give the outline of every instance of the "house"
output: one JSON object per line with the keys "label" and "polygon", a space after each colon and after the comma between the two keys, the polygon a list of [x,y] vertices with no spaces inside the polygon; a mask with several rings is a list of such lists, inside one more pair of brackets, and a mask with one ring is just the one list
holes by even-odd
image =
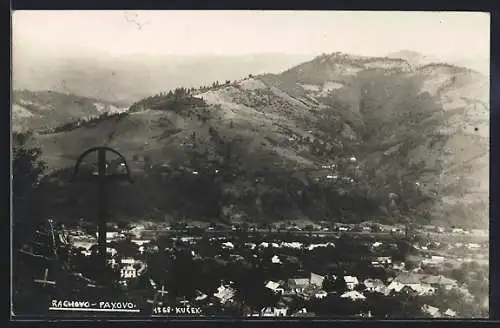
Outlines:
{"label": "house", "polygon": [[130,241],[138,246],[142,246],[151,242],[150,240],[146,239],[134,239]]}
{"label": "house", "polygon": [[125,258],[121,259],[121,264],[126,265],[132,265],[136,263],[136,260],[132,258]]}
{"label": "house", "polygon": [[469,249],[480,249],[481,247],[481,245],[474,243],[470,243],[467,245]]}
{"label": "house", "polygon": [[81,254],[87,257],[92,255],[92,252],[89,250],[88,250],[85,249],[81,251]]}
{"label": "house", "polygon": [[130,279],[135,278],[138,276],[137,273],[137,269],[132,265],[128,265],[123,267],[122,267],[120,271],[120,275],[122,279]]}
{"label": "house", "polygon": [[328,293],[322,290],[318,292],[313,296],[318,299],[322,299],[328,296]]}
{"label": "house", "polygon": [[392,264],[392,259],[391,257],[381,256],[382,257],[377,257],[376,261],[381,264]]}
{"label": "house", "polygon": [[268,248],[269,247],[269,243],[265,242],[261,242],[263,243],[259,244],[259,247],[264,248]]}
{"label": "house", "polygon": [[441,316],[439,309],[435,307],[426,304],[421,307],[422,312],[423,312],[431,316],[432,317],[436,318]]}
{"label": "house", "polygon": [[284,293],[284,289],[280,283],[279,282],[269,281],[268,281],[265,286],[267,288],[271,290],[275,293],[278,294],[282,294]]}
{"label": "house", "polygon": [[458,287],[458,283],[455,280],[441,276],[443,275],[435,276],[430,275],[426,277],[421,281],[435,287],[440,287],[445,289],[448,290]]}
{"label": "house", "polygon": [[222,248],[225,249],[230,249],[230,250],[234,249],[234,244],[230,242],[224,242],[226,243],[222,243]]}
{"label": "house", "polygon": [[437,232],[440,233],[444,233],[445,232],[445,228],[443,227],[437,227]]}
{"label": "house", "polygon": [[257,245],[254,243],[245,243],[244,245],[252,250],[253,250],[255,249]]}
{"label": "house", "polygon": [[260,315],[264,317],[279,317],[286,316],[288,311],[288,307],[267,307],[262,309]]}
{"label": "house", "polygon": [[394,262],[392,268],[395,270],[404,270],[405,268],[405,262],[399,261],[398,262]]}
{"label": "house", "polygon": [[456,316],[456,312],[448,308],[444,313],[444,316],[449,317],[454,317]]}
{"label": "house", "polygon": [[222,285],[220,286],[219,286],[217,291],[214,295],[219,301],[222,305],[228,302],[231,302],[235,294],[235,293],[234,289],[228,286]]}
{"label": "house", "polygon": [[452,233],[463,233],[466,231],[462,228],[453,228],[452,231]]}
{"label": "house", "polygon": [[436,263],[440,263],[444,262],[445,258],[442,256],[433,256],[432,255],[431,260]]}
{"label": "house", "polygon": [[398,293],[406,286],[410,287],[415,290],[417,290],[421,284],[421,280],[423,276],[418,274],[407,272],[403,272],[395,277],[390,283],[387,287],[387,293],[394,292]]}
{"label": "house", "polygon": [[430,296],[435,294],[436,290],[436,288],[428,284],[426,284],[422,283],[422,284],[410,286],[419,296]]}
{"label": "house", "polygon": [[406,285],[399,291],[399,293],[408,295],[413,296],[417,296],[418,294],[418,292],[411,287]]}
{"label": "house", "polygon": [[307,247],[308,251],[309,249],[310,251],[316,249],[314,248],[323,247],[328,247],[332,244],[330,243],[324,243],[320,244],[311,244]]}
{"label": "house", "polygon": [[352,300],[353,301],[361,301],[366,299],[366,297],[361,293],[357,291],[349,291],[339,296],[342,298],[348,298]]}
{"label": "house", "polygon": [[359,283],[357,277],[353,276],[344,276],[344,280],[349,290],[353,290]]}
{"label": "house", "polygon": [[373,292],[384,293],[386,289],[386,287],[382,280],[378,279],[365,279],[363,283],[365,286],[367,291]]}
{"label": "house", "polygon": [[340,231],[344,232],[349,231],[349,228],[347,227],[342,227],[344,226],[340,227],[339,226],[338,231]]}
{"label": "house", "polygon": [[321,287],[316,285],[311,284],[307,286],[303,289],[303,290],[297,293],[298,294],[296,295],[305,300],[311,300],[313,297],[314,299],[319,292],[320,295],[322,290]]}
{"label": "house", "polygon": [[371,247],[374,248],[376,248],[382,245],[384,243],[380,242],[374,242]]}
{"label": "house", "polygon": [[274,264],[282,264],[281,260],[280,259],[277,255],[275,255],[271,258],[271,262]]}
{"label": "house", "polygon": [[310,280],[310,284],[318,287],[322,287],[323,282],[325,278],[326,277],[313,273],[311,273]]}
{"label": "house", "polygon": [[304,291],[310,284],[310,279],[306,278],[293,278],[288,280],[288,287],[292,292],[296,293],[300,293]]}
{"label": "house", "polygon": [[281,245],[283,247],[297,249],[301,249],[303,246],[303,244],[299,242],[282,242]]}
{"label": "house", "polygon": [[[116,231],[107,231],[106,234],[106,240],[108,241],[112,241],[120,238],[120,233]],[[96,232],[96,236],[98,239],[99,234],[100,233]]]}

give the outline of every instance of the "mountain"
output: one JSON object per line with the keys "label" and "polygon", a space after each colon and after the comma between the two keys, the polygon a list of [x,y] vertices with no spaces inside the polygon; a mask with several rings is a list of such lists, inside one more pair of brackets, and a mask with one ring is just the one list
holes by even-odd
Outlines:
{"label": "mountain", "polygon": [[29,47],[21,45],[14,47],[13,64],[13,83],[14,89],[26,89],[34,91],[50,90],[110,101],[133,102],[154,93],[179,87],[197,87],[218,80],[222,81],[240,79],[251,73],[256,74],[267,72],[278,72],[306,60],[308,56],[279,54],[263,54],[232,56],[221,56],[209,55],[201,56],[151,55],[140,54],[116,56],[98,53],[86,53],[66,55],[52,54],[45,54],[39,51],[29,51]]}
{"label": "mountain", "polygon": [[421,66],[433,63],[442,61],[433,56],[424,55],[420,53],[414,51],[406,50],[402,50],[400,51],[391,53],[386,56],[386,57],[394,59],[402,59],[406,61],[410,64],[414,66]]}
{"label": "mountain", "polygon": [[106,113],[110,114],[123,112],[127,110],[128,106],[122,103],[106,101],[51,91],[40,91],[36,92],[25,90],[15,90],[12,95],[12,115],[13,131],[17,132],[21,132],[29,130],[34,130],[39,132],[53,129],[62,125],[82,119],[84,120],[97,117]]}
{"label": "mountain", "polygon": [[113,214],[119,217],[163,217],[165,213],[190,219],[245,218],[249,220],[269,221],[301,218],[314,220],[361,221],[369,218],[387,222],[412,222],[485,227],[488,221],[489,153],[489,79],[474,70],[443,63],[416,66],[403,59],[385,57],[377,58],[335,53],[322,55],[277,74],[264,74],[193,89],[180,89],[147,97],[133,104],[126,116],[63,132],[35,136],[31,144],[41,146],[43,158],[51,169],[42,188],[45,198],[40,213],[51,215],[60,210],[68,217],[94,215],[95,199],[81,194],[92,195],[92,185],[83,183],[68,184],[69,167],[85,149],[105,143],[121,152],[128,161],[136,181],[133,185],[122,184],[111,186]]}
{"label": "mountain", "polygon": [[434,63],[440,63],[444,61],[446,63],[461,67],[464,67],[475,70],[481,73],[486,76],[489,76],[490,72],[489,66],[490,62],[489,58],[486,56],[469,57],[457,56],[450,58],[443,59],[436,56],[425,55],[414,51],[404,50],[388,54],[386,57],[396,59],[402,59],[414,66],[422,66]]}

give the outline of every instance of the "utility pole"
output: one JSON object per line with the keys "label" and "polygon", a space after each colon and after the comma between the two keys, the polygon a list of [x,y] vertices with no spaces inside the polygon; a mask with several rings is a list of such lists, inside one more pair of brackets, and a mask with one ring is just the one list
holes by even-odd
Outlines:
{"label": "utility pole", "polygon": [[[98,169],[96,179],[97,179],[98,193],[97,195],[99,199],[98,204],[98,252],[103,272],[104,273],[107,266],[106,255],[106,245],[107,211],[108,204],[107,191],[108,182],[115,180],[127,180],[132,183],[132,181],[129,168],[123,156],[115,150],[108,147],[95,147],[86,151],[79,157],[75,166],[74,174],[72,180],[75,181],[81,164],[84,158],[91,153],[97,152],[97,161]],[[106,170],[108,166],[106,159],[106,152],[111,152],[118,156],[120,161],[120,165],[125,167],[125,173],[115,173],[107,174]]]}

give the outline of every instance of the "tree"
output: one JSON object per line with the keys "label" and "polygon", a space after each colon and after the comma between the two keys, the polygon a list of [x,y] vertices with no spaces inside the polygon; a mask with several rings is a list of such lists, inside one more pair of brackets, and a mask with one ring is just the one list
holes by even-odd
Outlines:
{"label": "tree", "polygon": [[331,292],[335,291],[335,287],[336,285],[334,280],[330,278],[326,278],[325,280],[324,278],[322,285],[322,289],[327,292]]}
{"label": "tree", "polygon": [[334,284],[334,289],[339,295],[342,294],[348,290],[347,285],[343,276],[338,276]]}
{"label": "tree", "polygon": [[12,186],[13,200],[13,221],[15,228],[14,233],[23,231],[24,229],[28,229],[34,222],[35,208],[34,198],[41,177],[46,168],[46,164],[40,159],[41,153],[41,149],[36,147],[28,147],[27,143],[31,137],[31,133],[20,134],[15,132],[13,135],[13,158],[12,162],[13,172],[13,182]]}

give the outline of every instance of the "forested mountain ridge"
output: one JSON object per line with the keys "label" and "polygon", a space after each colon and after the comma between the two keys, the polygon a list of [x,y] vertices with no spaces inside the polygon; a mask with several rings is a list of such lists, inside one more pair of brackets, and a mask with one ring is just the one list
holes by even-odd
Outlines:
{"label": "forested mountain ridge", "polygon": [[488,220],[489,160],[489,82],[486,77],[470,69],[439,63],[415,67],[403,59],[364,57],[335,53],[317,57],[281,73],[250,76],[242,80],[217,82],[202,88],[182,88],[148,97],[132,105],[128,115],[118,120],[104,120],[93,126],[84,126],[65,132],[33,136],[32,145],[39,145],[50,172],[41,187],[48,199],[40,201],[41,213],[61,212],[68,217],[93,215],[92,197],[79,197],[85,188],[94,188],[88,184],[71,185],[65,182],[66,170],[84,149],[105,143],[121,152],[129,161],[137,178],[135,185],[112,187],[113,214],[119,217],[162,217],[166,215],[202,220],[235,219],[270,221],[304,217],[313,220],[361,221],[371,218],[387,221],[441,222],[446,224],[484,227]]}

